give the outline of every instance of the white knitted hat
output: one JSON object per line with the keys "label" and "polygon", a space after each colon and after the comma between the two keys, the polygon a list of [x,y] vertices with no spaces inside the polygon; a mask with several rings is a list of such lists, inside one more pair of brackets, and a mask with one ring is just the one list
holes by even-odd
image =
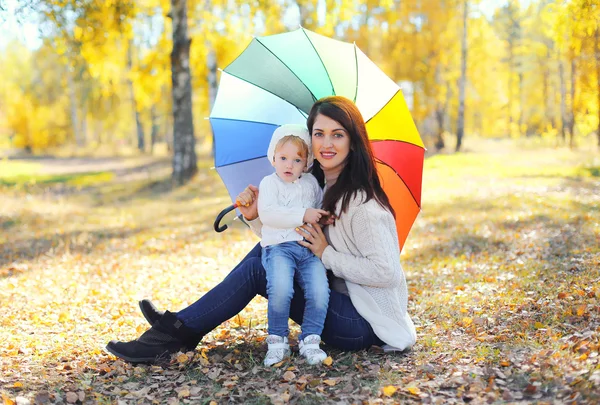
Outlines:
{"label": "white knitted hat", "polygon": [[273,134],[268,148],[267,155],[268,160],[272,164],[274,159],[275,147],[280,139],[289,135],[293,135],[302,139],[308,145],[307,167],[309,168],[312,166],[314,158],[312,153],[311,138],[307,128],[305,126],[298,124],[285,124],[276,129]]}

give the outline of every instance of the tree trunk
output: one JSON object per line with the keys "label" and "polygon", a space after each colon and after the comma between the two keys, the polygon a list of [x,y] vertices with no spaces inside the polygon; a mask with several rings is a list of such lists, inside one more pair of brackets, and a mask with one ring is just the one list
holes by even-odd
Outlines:
{"label": "tree trunk", "polygon": [[576,62],[574,56],[571,61],[571,67],[570,74],[571,72],[570,95],[570,101],[569,122],[569,147],[572,148],[575,146],[575,135],[574,131],[575,125],[575,101],[576,79]]}
{"label": "tree trunk", "polygon": [[523,135],[524,117],[525,96],[525,92],[523,90],[523,84],[524,76],[521,70],[523,67],[519,63],[519,71],[518,75],[519,81],[519,118],[518,127],[519,125],[518,132],[519,136]]}
{"label": "tree trunk", "polygon": [[[209,107],[209,111],[211,111],[216,97],[218,84],[217,81],[217,61],[215,52],[214,48],[211,44],[207,42],[207,46],[209,50],[207,56],[207,62],[208,74],[207,79],[208,85]],[[213,141],[212,146],[212,155],[214,158],[215,152],[215,145]]]}
{"label": "tree trunk", "polygon": [[460,150],[464,133],[465,105],[466,81],[467,53],[467,29],[468,7],[468,0],[463,0],[463,31],[461,41],[461,75],[459,81],[459,104],[457,126],[457,138],[455,151],[457,152]]}
{"label": "tree trunk", "polygon": [[153,154],[154,150],[154,148],[158,135],[159,128],[158,117],[156,113],[156,105],[152,105],[151,110],[150,108],[151,122],[151,129],[150,150],[150,154]]}
{"label": "tree trunk", "polygon": [[554,103],[552,97],[553,93],[551,90],[550,76],[551,77],[550,71],[551,51],[550,47],[547,47],[545,63],[541,68],[543,72],[544,93],[545,111],[546,119],[548,123],[550,123],[551,127],[555,129],[555,124]]}
{"label": "tree trunk", "polygon": [[189,53],[191,41],[187,31],[187,0],[171,0],[172,11],[171,9],[173,40],[173,49],[171,55],[172,81],[173,113],[174,124],[173,129],[173,142],[174,146],[172,179],[177,183],[181,185],[189,180],[197,171],[197,166],[192,109],[192,95]]}
{"label": "tree trunk", "polygon": [[508,107],[508,134],[510,138],[512,135],[512,130],[513,120],[512,113],[513,105],[512,107],[513,97],[513,66],[514,62],[513,47],[512,39],[509,39],[508,44],[509,48],[508,53],[509,51],[508,64],[508,104],[507,109]]}
{"label": "tree trunk", "polygon": [[568,119],[567,117],[566,96],[566,88],[564,76],[564,65],[562,59],[562,57],[559,52],[559,68],[560,90],[560,100],[561,122],[561,127],[560,134],[563,146],[566,142],[566,127]]}
{"label": "tree trunk", "polygon": [[[140,114],[138,110],[133,81],[130,77],[128,80],[128,85],[130,89],[130,94],[136,127],[137,148],[141,152],[145,152],[145,139],[143,126],[140,118]],[[130,39],[128,43],[127,62],[128,70],[131,75],[133,65],[133,41]]]}
{"label": "tree trunk", "polygon": [[597,27],[595,34],[595,56],[596,62],[597,84],[598,118],[597,136],[598,146],[600,150],[600,27]]}
{"label": "tree trunk", "polygon": [[73,73],[68,66],[67,69],[67,84],[69,92],[71,122],[71,124],[74,138],[78,147],[83,147],[83,141],[80,134],[78,126],[79,121],[78,116],[77,105],[77,101],[75,87],[73,79]]}
{"label": "tree trunk", "polygon": [[[443,135],[444,127],[445,106],[443,104],[441,100],[436,97],[436,107],[434,112],[437,124],[437,133],[434,145],[437,152],[441,151],[445,147],[445,143]],[[435,79],[436,85],[441,86],[442,82],[441,73],[441,68],[440,63],[438,63],[435,70]]]}

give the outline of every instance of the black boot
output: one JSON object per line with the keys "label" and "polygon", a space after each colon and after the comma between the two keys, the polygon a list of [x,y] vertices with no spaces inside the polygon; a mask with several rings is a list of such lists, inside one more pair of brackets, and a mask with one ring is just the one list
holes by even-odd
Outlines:
{"label": "black boot", "polygon": [[151,301],[147,299],[142,299],[144,300],[139,301],[139,306],[141,311],[143,315],[147,321],[151,326],[163,316],[164,312],[160,311],[153,305]]}
{"label": "black boot", "polygon": [[[139,302],[139,306],[141,311],[143,315],[150,325],[152,325],[162,317],[164,313],[163,311],[159,311],[150,300],[144,299]],[[186,349],[190,350],[194,350],[197,346],[201,340],[202,336],[198,334],[193,334],[192,336],[185,340],[186,345]]]}
{"label": "black boot", "polygon": [[122,359],[132,363],[152,363],[162,358],[165,358],[178,351],[187,349],[186,341],[193,337],[197,337],[197,333],[185,326],[173,313],[166,311],[152,327],[141,335],[138,339],[128,342],[110,341],[106,348],[109,352]]}

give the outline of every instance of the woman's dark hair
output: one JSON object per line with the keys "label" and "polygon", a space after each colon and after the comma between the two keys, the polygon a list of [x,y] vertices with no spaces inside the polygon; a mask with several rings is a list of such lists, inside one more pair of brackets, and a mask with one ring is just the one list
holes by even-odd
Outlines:
{"label": "woman's dark hair", "polygon": [[[366,194],[366,202],[374,198],[381,206],[388,209],[395,218],[395,213],[382,187],[377,173],[373,151],[367,133],[365,123],[360,112],[355,104],[349,99],[339,96],[332,96],[319,99],[312,107],[307,120],[307,126],[311,136],[317,115],[323,115],[341,124],[348,133],[350,138],[350,150],[344,167],[334,185],[326,190],[321,208],[335,214],[336,203],[341,200],[341,211],[338,215],[347,211],[350,201],[360,190]],[[315,156],[315,163],[312,168],[312,173],[323,187],[325,181],[324,173]]]}

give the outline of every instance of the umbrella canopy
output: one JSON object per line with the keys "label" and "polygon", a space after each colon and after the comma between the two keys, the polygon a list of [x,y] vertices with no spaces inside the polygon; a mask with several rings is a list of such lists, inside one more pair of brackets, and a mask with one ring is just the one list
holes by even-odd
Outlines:
{"label": "umbrella canopy", "polygon": [[315,101],[325,96],[339,95],[353,100],[363,115],[376,157],[378,173],[382,181],[383,187],[395,210],[399,240],[401,249],[420,209],[422,173],[425,148],[398,85],[382,71],[355,45],[336,40],[300,28],[286,33],[254,38],[243,52],[222,71],[218,92],[210,116],[215,148],[215,165],[233,200],[248,184],[257,185],[264,176],[273,172],[273,168],[266,158],[269,141],[273,132],[279,125],[291,123],[305,124],[310,109]]}

